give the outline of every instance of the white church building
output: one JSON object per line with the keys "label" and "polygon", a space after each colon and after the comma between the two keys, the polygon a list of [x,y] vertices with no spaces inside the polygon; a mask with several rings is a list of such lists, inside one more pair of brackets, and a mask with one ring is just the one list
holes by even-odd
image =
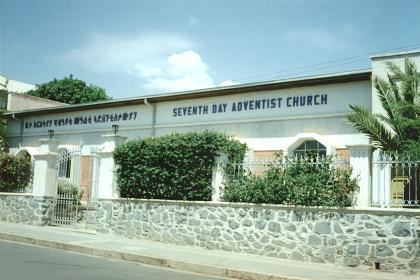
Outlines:
{"label": "white church building", "polygon": [[[358,205],[365,208],[375,199],[390,199],[390,189],[383,196],[381,190],[372,189],[372,179],[369,162],[372,152],[369,139],[347,122],[346,117],[350,112],[349,104],[361,105],[376,113],[381,112],[381,106],[371,82],[371,75],[385,77],[388,70],[384,62],[391,61],[404,69],[407,59],[413,60],[420,67],[420,50],[407,52],[377,55],[371,57],[372,65],[371,69],[291,79],[196,90],[75,105],[61,105],[45,108],[11,111],[4,114],[8,121],[8,129],[7,136],[11,152],[16,153],[24,149],[34,156],[42,150],[39,139],[48,138],[48,131],[53,131],[53,138],[57,140],[59,151],[68,150],[81,146],[82,165],[91,166],[88,162],[93,152],[104,147],[104,134],[113,134],[112,125],[119,125],[118,135],[129,139],[135,139],[195,131],[214,130],[233,136],[249,146],[248,156],[252,158],[269,157],[276,153],[287,155],[302,152],[306,149],[317,150],[322,154],[339,154],[349,159],[353,157],[352,167],[361,178]],[[91,184],[84,176],[83,168],[80,177],[81,185]],[[63,176],[71,171],[70,166],[67,171],[61,171]]]}

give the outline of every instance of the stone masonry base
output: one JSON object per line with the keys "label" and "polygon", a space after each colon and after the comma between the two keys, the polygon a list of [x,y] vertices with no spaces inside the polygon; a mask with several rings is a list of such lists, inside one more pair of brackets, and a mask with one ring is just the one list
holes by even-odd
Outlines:
{"label": "stone masonry base", "polygon": [[0,220],[8,222],[29,224],[32,225],[37,225],[41,226],[45,225],[49,225],[51,221],[52,201],[53,199],[49,197],[40,197],[34,196],[30,194],[8,193],[0,193]]}
{"label": "stone masonry base", "polygon": [[170,201],[138,200],[131,199],[120,199],[116,200],[100,200],[97,205],[96,216],[97,229],[99,232],[182,245],[190,245],[214,249],[238,252],[311,262],[327,263],[351,267],[362,266],[374,267],[374,262],[379,262],[381,270],[394,271],[405,273],[419,273],[420,252],[419,248],[420,228],[420,218],[418,210],[403,209],[399,211],[375,210],[332,209],[243,204]]}

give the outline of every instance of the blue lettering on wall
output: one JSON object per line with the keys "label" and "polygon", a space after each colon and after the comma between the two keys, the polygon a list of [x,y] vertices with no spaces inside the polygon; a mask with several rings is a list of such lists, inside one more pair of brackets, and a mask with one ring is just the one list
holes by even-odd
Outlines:
{"label": "blue lettering on wall", "polygon": [[38,128],[65,127],[72,126],[76,126],[96,123],[109,123],[118,122],[122,120],[125,121],[136,120],[138,112],[124,112],[126,113],[103,114],[82,116],[72,117],[65,117],[40,121],[41,120],[30,121],[26,121],[24,127],[25,129]]}
{"label": "blue lettering on wall", "polygon": [[305,107],[327,105],[327,94],[314,94],[312,95],[292,96],[285,98],[285,104],[283,104],[283,97],[275,98],[269,98],[250,100],[238,101],[234,101],[230,103],[220,103],[205,105],[198,105],[182,107],[176,107],[172,109],[172,117],[179,117],[199,115],[214,114],[221,114],[229,112],[240,112],[273,109],[279,109],[283,107]]}

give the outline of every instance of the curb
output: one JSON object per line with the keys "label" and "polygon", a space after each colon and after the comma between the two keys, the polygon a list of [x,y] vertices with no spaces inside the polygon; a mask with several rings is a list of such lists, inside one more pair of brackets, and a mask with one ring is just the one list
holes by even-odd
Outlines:
{"label": "curb", "polygon": [[94,256],[116,259],[139,263],[155,266],[169,268],[191,272],[199,273],[213,276],[224,277],[247,280],[309,280],[309,278],[305,278],[286,276],[273,275],[262,273],[217,266],[163,258],[117,251],[67,243],[62,241],[52,241],[44,239],[0,232],[0,240],[10,241],[29,244],[37,246],[73,252]]}

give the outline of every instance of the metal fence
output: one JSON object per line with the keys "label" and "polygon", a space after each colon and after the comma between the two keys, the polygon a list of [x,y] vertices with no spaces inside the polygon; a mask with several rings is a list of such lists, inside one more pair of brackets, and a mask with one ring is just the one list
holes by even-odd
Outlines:
{"label": "metal fence", "polygon": [[416,208],[420,208],[420,160],[406,155],[402,155],[395,153],[391,154],[381,152],[373,157],[372,164],[372,201],[371,206],[378,207],[393,207]]}
{"label": "metal fence", "polygon": [[52,221],[50,222],[54,225],[71,225],[77,223],[78,215],[78,208],[81,196],[80,184],[81,174],[81,152],[82,146],[65,149],[59,149],[59,156],[57,160],[57,169],[58,181],[57,192],[53,199]]}
{"label": "metal fence", "polygon": [[233,178],[238,179],[245,176],[258,176],[256,177],[264,176],[268,170],[275,168],[280,170],[286,168],[287,166],[291,166],[300,164],[304,162],[315,167],[323,165],[324,166],[328,165],[329,168],[333,168],[339,170],[346,170],[350,168],[350,164],[347,158],[340,155],[324,157],[295,157],[275,158],[271,157],[269,158],[245,159],[244,162],[235,164],[233,166]]}

